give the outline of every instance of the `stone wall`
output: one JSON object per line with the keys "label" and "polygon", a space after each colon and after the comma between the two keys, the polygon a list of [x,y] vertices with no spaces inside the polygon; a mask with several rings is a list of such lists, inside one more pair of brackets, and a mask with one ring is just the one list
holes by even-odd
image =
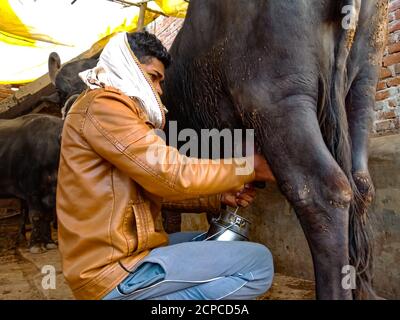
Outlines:
{"label": "stone wall", "polygon": [[162,42],[168,50],[172,44],[172,43],[176,36],[182,26],[184,19],[180,18],[167,17],[161,16],[147,26],[146,25],[146,30],[150,32],[155,34]]}

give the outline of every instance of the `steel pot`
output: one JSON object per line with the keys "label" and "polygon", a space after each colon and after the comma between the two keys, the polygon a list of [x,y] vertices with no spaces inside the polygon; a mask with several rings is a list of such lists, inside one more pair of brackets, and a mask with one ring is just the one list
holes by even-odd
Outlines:
{"label": "steel pot", "polygon": [[210,227],[206,235],[205,241],[211,240],[224,241],[249,241],[249,236],[250,226],[251,222],[246,218],[242,217],[237,214],[238,208],[236,210],[232,210],[228,209],[220,215],[217,219],[213,219],[210,224]]}

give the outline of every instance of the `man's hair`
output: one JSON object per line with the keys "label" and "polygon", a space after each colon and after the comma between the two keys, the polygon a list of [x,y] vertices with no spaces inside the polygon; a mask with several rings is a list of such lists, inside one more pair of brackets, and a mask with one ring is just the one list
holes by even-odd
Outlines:
{"label": "man's hair", "polygon": [[141,32],[127,33],[127,38],[131,49],[134,53],[141,63],[146,64],[153,57],[158,59],[163,63],[165,68],[168,68],[171,63],[171,57],[167,50],[156,36],[146,31]]}

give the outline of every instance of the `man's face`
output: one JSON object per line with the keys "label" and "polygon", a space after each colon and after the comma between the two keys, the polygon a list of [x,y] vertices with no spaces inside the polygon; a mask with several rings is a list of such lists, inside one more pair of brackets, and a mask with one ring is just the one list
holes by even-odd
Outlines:
{"label": "man's face", "polygon": [[141,66],[143,70],[147,73],[152,81],[154,87],[159,95],[161,96],[163,92],[161,88],[162,84],[164,80],[165,68],[162,62],[156,58],[151,58],[145,63],[141,63]]}

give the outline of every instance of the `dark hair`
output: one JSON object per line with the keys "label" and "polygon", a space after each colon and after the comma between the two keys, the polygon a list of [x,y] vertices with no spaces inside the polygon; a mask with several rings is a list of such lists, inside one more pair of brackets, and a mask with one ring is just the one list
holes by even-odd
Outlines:
{"label": "dark hair", "polygon": [[167,69],[171,63],[171,57],[167,50],[156,36],[146,31],[141,32],[127,33],[127,38],[131,49],[134,53],[141,63],[147,63],[150,58],[154,57],[161,61]]}

